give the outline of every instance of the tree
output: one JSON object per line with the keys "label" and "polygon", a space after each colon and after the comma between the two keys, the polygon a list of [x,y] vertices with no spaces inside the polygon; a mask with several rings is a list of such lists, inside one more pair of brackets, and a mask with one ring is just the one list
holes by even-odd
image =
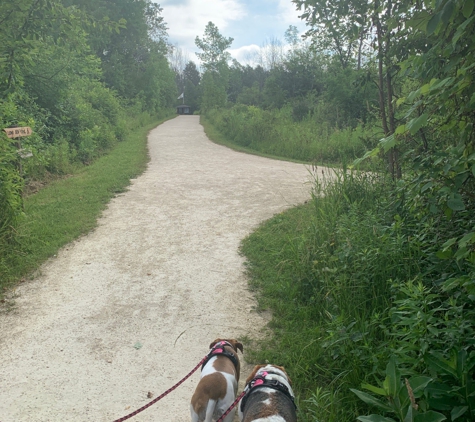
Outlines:
{"label": "tree", "polygon": [[[337,55],[343,69],[346,69],[357,55],[358,69],[361,64],[362,44],[367,34],[371,34],[370,38],[374,51],[370,58],[376,62],[377,75],[376,79],[379,95],[379,110],[381,123],[385,137],[391,139],[395,132],[397,125],[396,111],[394,104],[402,85],[397,70],[397,63],[407,57],[413,46],[414,35],[408,32],[407,22],[415,9],[413,3],[409,1],[378,0],[374,1],[364,0],[351,0],[347,2],[341,2],[337,0],[291,0],[300,8],[305,8],[302,16],[312,28],[306,34],[323,47],[333,49]],[[388,169],[393,178],[401,178],[402,174],[398,148],[394,146],[387,151]],[[372,72],[370,66],[367,71]]]}
{"label": "tree", "polygon": [[189,57],[185,51],[177,45],[173,45],[170,49],[168,56],[169,61],[172,69],[175,73],[175,78],[178,91],[180,93],[184,92],[185,86],[185,80],[184,73],[185,67],[189,61]]}
{"label": "tree", "polygon": [[[159,105],[160,91],[159,87],[162,83],[166,85],[170,79],[168,73],[160,63],[168,53],[167,28],[162,14],[162,8],[150,0],[118,0],[113,2],[106,0],[63,0],[74,5],[87,12],[96,24],[88,29],[89,42],[96,55],[100,58],[104,80],[107,86],[116,89],[121,96],[128,98],[135,98],[140,95],[146,99],[146,107],[151,110],[155,110]],[[117,25],[111,32],[109,24],[114,21]],[[160,73],[154,73],[152,69],[161,69]]]}
{"label": "tree", "polygon": [[25,75],[34,67],[36,62],[41,59],[41,51],[46,48],[51,42],[60,46],[65,46],[65,50],[78,48],[84,52],[85,40],[85,35],[82,29],[82,20],[84,16],[80,11],[64,6],[60,0],[22,0],[18,1],[6,0],[0,3],[0,24],[2,28],[0,35],[0,91],[5,92],[12,92],[23,85]]}
{"label": "tree", "polygon": [[213,22],[209,22],[205,28],[205,32],[203,38],[197,36],[195,39],[195,45],[203,51],[196,54],[201,61],[204,69],[207,71],[211,71],[220,72],[223,67],[227,67],[227,63],[231,56],[226,50],[230,47],[233,41],[231,37],[227,38],[220,34],[219,30]]}
{"label": "tree", "polygon": [[306,37],[310,38],[319,51],[326,52],[330,51],[337,55],[343,68],[347,67],[357,51],[361,52],[362,45],[371,25],[370,17],[368,13],[369,9],[369,0],[352,0],[343,2],[339,0],[319,0],[315,1],[305,0],[292,0],[300,10],[305,9],[300,18],[304,19],[310,28],[306,33]]}
{"label": "tree", "polygon": [[281,65],[284,58],[284,48],[282,42],[277,37],[272,37],[264,42],[260,49],[259,56],[259,63],[264,69],[268,70],[272,70]]}
{"label": "tree", "polygon": [[201,77],[196,65],[193,61],[189,61],[186,65],[183,73],[184,83],[184,87],[185,99],[186,103],[190,106],[192,110],[199,110],[201,101],[200,85]]}
{"label": "tree", "polygon": [[202,64],[205,70],[202,80],[202,110],[207,110],[216,107],[221,107],[226,103],[227,97],[226,91],[228,86],[229,78],[229,68],[228,61],[231,55],[226,51],[231,45],[234,38],[227,38],[221,35],[217,27],[210,21],[205,28],[204,38],[196,37],[195,44],[203,51],[200,53],[196,53]]}
{"label": "tree", "polygon": [[299,35],[297,27],[293,25],[289,25],[288,29],[285,32],[284,38],[289,45],[294,46],[298,45],[299,41]]}
{"label": "tree", "polygon": [[194,86],[198,86],[200,83],[201,77],[196,65],[193,61],[188,61],[188,62],[185,67],[183,72],[184,78],[187,81],[191,82]]}

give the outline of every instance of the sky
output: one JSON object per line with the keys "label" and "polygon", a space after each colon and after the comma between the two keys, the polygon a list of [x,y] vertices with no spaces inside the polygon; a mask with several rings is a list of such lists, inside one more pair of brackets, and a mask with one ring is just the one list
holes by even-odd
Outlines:
{"label": "sky", "polygon": [[203,37],[205,28],[208,22],[213,22],[218,28],[221,34],[227,38],[232,37],[234,40],[229,51],[233,57],[243,64],[248,64],[253,53],[271,39],[280,39],[284,43],[284,35],[290,24],[296,26],[302,35],[305,31],[305,24],[297,17],[301,12],[297,11],[295,4],[288,0],[156,0],[163,9],[162,14],[168,27],[169,42],[181,48],[191,60],[198,62],[195,52],[201,51],[194,45],[196,36]]}

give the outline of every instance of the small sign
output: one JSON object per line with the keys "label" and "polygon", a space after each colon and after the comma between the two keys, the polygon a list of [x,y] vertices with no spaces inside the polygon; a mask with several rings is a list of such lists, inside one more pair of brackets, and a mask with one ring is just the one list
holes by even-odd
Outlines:
{"label": "small sign", "polygon": [[4,130],[6,133],[8,138],[16,138],[20,137],[29,136],[33,133],[30,127],[16,127],[14,128],[5,128]]}
{"label": "small sign", "polygon": [[19,156],[24,159],[27,158],[29,158],[33,156],[33,153],[30,151],[23,149],[19,149],[18,152]]}

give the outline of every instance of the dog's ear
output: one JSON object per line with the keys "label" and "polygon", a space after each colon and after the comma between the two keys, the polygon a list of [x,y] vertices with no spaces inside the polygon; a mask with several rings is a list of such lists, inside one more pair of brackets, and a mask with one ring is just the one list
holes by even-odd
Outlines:
{"label": "dog's ear", "polygon": [[238,348],[243,354],[243,347],[242,343],[241,343],[234,339],[229,339],[231,340],[227,340],[228,342],[232,344],[233,347],[236,352],[238,351]]}
{"label": "dog's ear", "polygon": [[249,384],[256,375],[256,374],[258,371],[260,369],[266,366],[267,365],[262,364],[260,365],[256,365],[253,369],[251,373],[246,380],[245,385]]}
{"label": "dog's ear", "polygon": [[237,351],[238,348],[241,352],[242,354],[243,352],[243,347],[242,343],[238,342],[236,342],[235,345],[235,350]]}

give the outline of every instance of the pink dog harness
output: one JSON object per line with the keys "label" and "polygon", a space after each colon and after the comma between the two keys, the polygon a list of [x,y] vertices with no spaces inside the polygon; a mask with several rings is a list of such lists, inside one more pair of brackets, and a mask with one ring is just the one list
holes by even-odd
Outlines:
{"label": "pink dog harness", "polygon": [[208,354],[206,359],[202,365],[201,370],[202,371],[205,366],[209,361],[212,357],[219,355],[223,355],[230,359],[233,363],[237,370],[239,364],[237,358],[231,353],[225,349],[225,346],[230,346],[228,347],[235,348],[228,342],[224,341],[220,341],[215,344]]}
{"label": "pink dog harness", "polygon": [[243,413],[245,406],[250,394],[257,389],[266,387],[282,392],[292,403],[295,409],[297,409],[294,398],[290,392],[288,387],[284,384],[274,379],[266,379],[267,375],[271,374],[280,376],[280,375],[270,371],[263,371],[249,382],[246,387],[247,393],[241,400],[240,409]]}

